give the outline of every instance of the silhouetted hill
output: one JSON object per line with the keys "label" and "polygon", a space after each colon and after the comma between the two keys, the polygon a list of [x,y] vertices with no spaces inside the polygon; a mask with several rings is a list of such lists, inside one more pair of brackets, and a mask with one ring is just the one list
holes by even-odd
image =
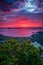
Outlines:
{"label": "silhouetted hill", "polygon": [[43,45],[43,32],[41,31],[40,31],[36,33],[32,35],[31,34],[31,39],[33,42],[36,41],[42,45]]}

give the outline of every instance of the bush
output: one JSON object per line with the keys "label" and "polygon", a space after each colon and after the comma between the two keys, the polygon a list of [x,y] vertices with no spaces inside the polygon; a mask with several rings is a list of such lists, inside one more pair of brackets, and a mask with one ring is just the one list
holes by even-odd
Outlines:
{"label": "bush", "polygon": [[24,42],[20,43],[16,40],[12,39],[10,40],[5,41],[3,44],[0,44],[0,64],[3,65],[43,65],[41,60],[40,57],[39,49],[36,48],[32,45],[30,40],[25,40]]}

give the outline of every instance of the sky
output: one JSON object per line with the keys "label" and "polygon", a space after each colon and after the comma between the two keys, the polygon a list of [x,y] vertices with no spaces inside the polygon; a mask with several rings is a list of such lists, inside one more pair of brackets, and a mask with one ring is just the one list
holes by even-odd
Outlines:
{"label": "sky", "polygon": [[0,0],[0,28],[7,28],[12,27],[10,28],[17,27],[43,27],[43,0]]}

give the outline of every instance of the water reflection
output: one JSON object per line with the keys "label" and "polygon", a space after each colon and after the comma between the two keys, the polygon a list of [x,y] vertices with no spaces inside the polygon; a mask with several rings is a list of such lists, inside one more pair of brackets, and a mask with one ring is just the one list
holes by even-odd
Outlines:
{"label": "water reflection", "polygon": [[28,37],[36,32],[41,31],[43,31],[43,29],[0,29],[0,34],[7,36],[18,37]]}

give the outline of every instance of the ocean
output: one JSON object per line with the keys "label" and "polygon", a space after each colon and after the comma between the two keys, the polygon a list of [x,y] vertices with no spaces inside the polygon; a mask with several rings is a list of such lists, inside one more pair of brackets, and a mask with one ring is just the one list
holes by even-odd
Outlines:
{"label": "ocean", "polygon": [[35,29],[37,28],[31,29],[26,29],[20,28],[22,29],[0,29],[0,34],[4,35],[5,36],[18,37],[28,37],[35,33],[39,31],[43,31],[43,29]]}

